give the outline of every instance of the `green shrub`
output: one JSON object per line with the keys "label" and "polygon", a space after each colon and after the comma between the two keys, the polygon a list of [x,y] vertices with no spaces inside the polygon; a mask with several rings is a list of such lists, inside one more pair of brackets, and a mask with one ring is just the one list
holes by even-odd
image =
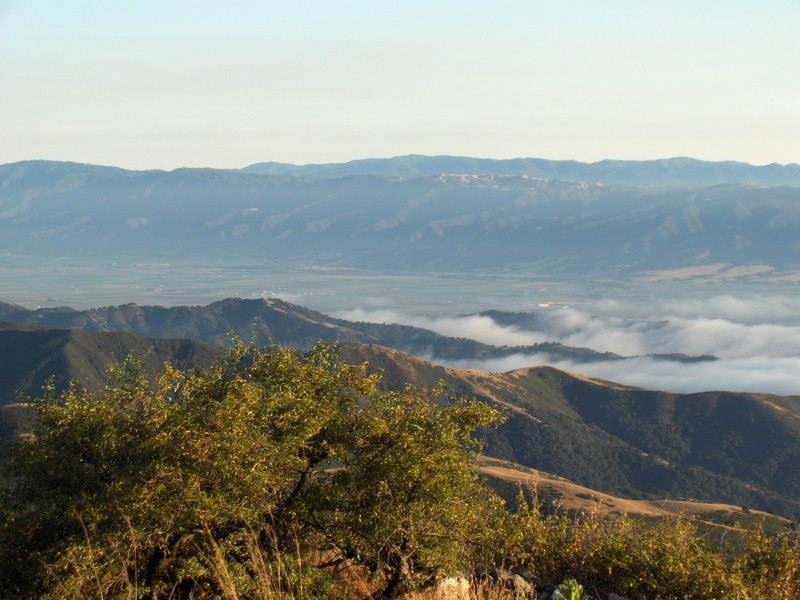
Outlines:
{"label": "green shrub", "polygon": [[610,591],[628,598],[698,599],[771,597],[788,599],[798,597],[800,560],[796,531],[769,537],[760,531],[737,533],[745,539],[737,544],[721,548],[707,546],[692,520],[681,517],[672,517],[650,522],[625,516],[605,519],[591,514],[581,514],[570,517],[556,513],[544,516],[536,500],[525,502],[520,494],[521,510],[506,522],[507,558],[511,564],[526,567],[548,581],[562,581],[577,576],[594,597],[606,597]]}
{"label": "green shrub", "polygon": [[[431,403],[432,391],[411,389],[392,393],[377,392],[377,377],[367,374],[365,365],[341,364],[330,346],[319,345],[306,355],[284,348],[258,349],[236,343],[223,362],[203,370],[182,372],[167,365],[152,388],[135,360],[113,367],[104,393],[91,395],[74,386],[58,398],[47,398],[37,404],[39,426],[32,441],[18,443],[8,454],[0,503],[0,587],[8,598],[39,596],[86,598],[141,597],[254,597],[287,595],[327,595],[327,575],[302,565],[301,557],[312,549],[337,553],[338,560],[356,559],[371,567],[390,587],[421,584],[439,570],[465,563],[472,556],[470,534],[478,525],[482,501],[491,506],[493,496],[479,487],[472,468],[477,445],[470,432],[495,420],[495,411],[477,402]],[[471,506],[466,523],[462,507]]]}
{"label": "green shrub", "polygon": [[760,597],[782,598],[791,599],[800,598],[800,538],[796,529],[769,536],[759,528],[746,535],[742,551],[735,557],[736,564],[744,579],[751,588],[759,591]]}
{"label": "green shrub", "polygon": [[584,600],[587,598],[584,594],[583,586],[577,582],[574,578],[567,578],[559,587],[560,593],[562,593],[566,600]]}

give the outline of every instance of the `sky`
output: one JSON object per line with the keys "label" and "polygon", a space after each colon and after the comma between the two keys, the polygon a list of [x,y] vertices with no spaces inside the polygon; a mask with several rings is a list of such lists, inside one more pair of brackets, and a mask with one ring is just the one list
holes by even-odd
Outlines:
{"label": "sky", "polygon": [[304,164],[412,154],[445,154],[495,158],[532,157],[594,161],[607,158],[640,160],[681,156],[712,160],[738,160],[756,164],[800,162],[800,2],[796,0],[529,0],[389,1],[379,0],[211,1],[201,0],[0,0],[0,164],[31,159],[68,160],[137,169],[191,167],[235,168],[266,160]]}

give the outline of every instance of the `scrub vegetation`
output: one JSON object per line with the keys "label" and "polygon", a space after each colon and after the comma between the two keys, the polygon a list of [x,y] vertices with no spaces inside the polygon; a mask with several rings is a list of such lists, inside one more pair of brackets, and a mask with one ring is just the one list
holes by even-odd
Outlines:
{"label": "scrub vegetation", "polygon": [[497,572],[521,568],[552,584],[574,579],[567,588],[598,598],[613,592],[631,598],[795,598],[800,593],[799,554],[795,530],[769,535],[759,530],[738,530],[726,541],[708,543],[689,520],[677,518],[657,522],[545,511],[533,492],[521,489],[513,510],[476,476],[477,431],[497,424],[502,417],[485,403],[446,397],[440,388],[405,388],[399,391],[380,391],[378,375],[369,374],[366,364],[346,364],[331,345],[319,344],[307,353],[276,346],[264,350],[238,342],[212,366],[183,370],[167,364],[153,384],[140,363],[130,358],[112,367],[102,391],[87,393],[76,384],[60,394],[48,387],[37,401],[34,431],[5,449],[0,504],[0,587],[7,598],[223,598],[227,599],[388,597],[403,594],[425,595],[438,577],[461,574],[473,579],[473,597],[509,594]]}

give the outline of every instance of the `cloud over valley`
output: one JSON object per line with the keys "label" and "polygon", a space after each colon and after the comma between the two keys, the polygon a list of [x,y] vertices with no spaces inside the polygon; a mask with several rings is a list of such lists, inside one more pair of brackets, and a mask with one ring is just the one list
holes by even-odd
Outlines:
{"label": "cloud over valley", "polygon": [[[555,359],[543,353],[518,353],[499,359],[450,361],[449,366],[504,371],[543,364],[633,386],[687,393],[714,390],[758,392],[800,396],[800,329],[796,317],[800,312],[800,300],[784,296],[765,297],[720,295],[702,299],[666,300],[649,305],[644,317],[642,306],[618,300],[604,299],[577,307],[543,307],[525,315],[504,313],[491,317],[493,313],[435,317],[404,314],[398,310],[376,309],[357,309],[336,314],[348,320],[407,324],[425,328],[447,336],[467,338],[496,346],[522,347],[550,341],[630,357],[620,361],[575,362]],[[681,362],[654,357],[661,354],[713,355],[717,361]],[[431,361],[442,362],[435,357],[427,356]]]}

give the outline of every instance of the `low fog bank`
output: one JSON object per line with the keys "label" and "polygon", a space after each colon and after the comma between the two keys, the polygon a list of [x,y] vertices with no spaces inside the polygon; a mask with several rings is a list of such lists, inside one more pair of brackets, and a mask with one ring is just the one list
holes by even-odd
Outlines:
{"label": "low fog bank", "polygon": [[707,391],[732,391],[765,393],[781,395],[800,395],[800,357],[772,359],[758,358],[722,360],[711,362],[683,363],[640,357],[617,361],[604,361],[589,363],[553,360],[545,354],[524,355],[518,354],[501,359],[484,361],[468,360],[444,362],[431,357],[422,358],[447,366],[502,372],[539,365],[546,365],[587,376],[651,390],[658,390],[682,393],[693,393]]}
{"label": "low fog bank", "polygon": [[[447,362],[449,366],[504,371],[538,365],[547,365],[633,386],[686,393],[714,390],[757,392],[791,395],[800,395],[800,299],[788,297],[724,296],[676,301],[668,299],[652,303],[643,317],[641,304],[627,304],[625,300],[603,299],[580,306],[541,307],[532,311],[534,317],[513,325],[501,325],[487,315],[425,317],[388,309],[357,309],[336,314],[348,320],[407,324],[425,328],[447,336],[467,338],[498,346],[523,346],[546,342],[554,342],[632,357],[628,360],[586,363],[552,360],[545,354],[528,355],[518,354],[497,360]],[[644,354],[715,355],[719,360],[711,362],[683,363],[653,359]],[[435,357],[425,357],[439,362]]]}

